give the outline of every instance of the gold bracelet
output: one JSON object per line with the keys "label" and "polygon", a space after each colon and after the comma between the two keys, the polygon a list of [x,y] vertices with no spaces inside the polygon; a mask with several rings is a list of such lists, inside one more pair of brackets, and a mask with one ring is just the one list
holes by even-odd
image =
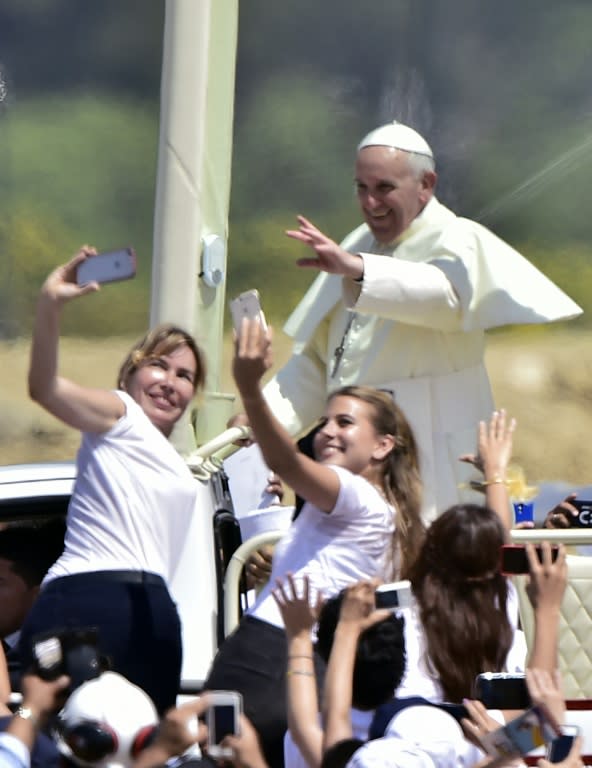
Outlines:
{"label": "gold bracelet", "polygon": [[493,479],[489,480],[484,480],[481,482],[481,486],[484,487],[491,485],[498,484],[504,484],[506,483],[506,479],[499,476],[500,475],[495,475]]}
{"label": "gold bracelet", "polygon": [[287,677],[289,677],[293,675],[300,675],[304,676],[313,677],[315,676],[313,672],[306,670],[287,670],[287,674],[286,672]]}

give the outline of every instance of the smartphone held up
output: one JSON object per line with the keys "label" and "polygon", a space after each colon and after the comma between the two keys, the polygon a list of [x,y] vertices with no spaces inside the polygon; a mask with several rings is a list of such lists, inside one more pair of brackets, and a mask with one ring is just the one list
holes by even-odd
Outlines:
{"label": "smartphone held up", "polygon": [[77,285],[83,285],[93,282],[101,284],[126,280],[135,277],[137,263],[136,254],[133,248],[129,247],[121,249],[88,256],[77,268]]}
{"label": "smartphone held up", "polygon": [[261,307],[259,294],[256,288],[242,293],[238,296],[230,301],[230,307],[233,323],[234,331],[239,334],[243,318],[251,320],[258,320],[266,330],[267,325],[263,311]]}
{"label": "smartphone held up", "polygon": [[227,735],[240,735],[240,718],[243,708],[242,698],[241,694],[235,691],[211,691],[207,694],[211,704],[206,712],[206,721],[208,729],[208,738],[207,747],[208,755],[215,758],[232,757],[232,750],[220,744]]}
{"label": "smartphone held up", "polygon": [[[500,570],[502,574],[507,575],[528,574],[530,571],[530,566],[526,549],[524,545],[518,544],[504,544],[500,549]],[[554,563],[559,553],[559,546],[555,544],[551,546],[551,558]],[[540,563],[543,562],[543,549],[540,544],[535,546],[535,550]]]}

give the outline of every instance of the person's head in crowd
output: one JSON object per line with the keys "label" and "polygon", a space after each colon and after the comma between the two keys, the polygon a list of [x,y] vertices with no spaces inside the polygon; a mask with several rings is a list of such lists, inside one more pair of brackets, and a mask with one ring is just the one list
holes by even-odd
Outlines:
{"label": "person's head in crowd", "polygon": [[[354,707],[363,710],[374,709],[389,700],[400,683],[405,671],[406,659],[404,635],[404,619],[391,613],[387,618],[372,625],[360,635],[356,652],[352,684],[352,702]],[[340,613],[344,590],[337,595],[326,600],[322,607],[319,617],[315,649],[324,661],[328,662]]]}
{"label": "person's head in crowd", "polygon": [[59,715],[56,728],[58,749],[65,758],[64,762],[74,766],[101,768],[131,768],[136,758],[149,741],[158,726],[158,716],[154,704],[145,692],[117,673],[108,671],[76,688],[70,695]]}
{"label": "person's head in crowd", "polygon": [[429,754],[420,747],[401,739],[391,738],[380,738],[366,743],[353,753],[350,760],[345,764],[346,768],[444,768],[433,761]]}
{"label": "person's head in crowd", "polygon": [[320,768],[343,768],[348,762],[357,750],[364,745],[364,741],[357,738],[343,739],[337,742],[324,751],[321,762]]}
{"label": "person's head in crowd", "polygon": [[441,682],[445,701],[458,702],[471,696],[476,675],[485,671],[501,671],[512,642],[513,632],[506,610],[508,587],[506,579],[499,571],[500,546],[506,542],[506,532],[497,514],[486,507],[468,504],[452,506],[428,527],[424,543],[410,573],[413,592],[419,606],[421,620],[425,633],[428,657]]}
{"label": "person's head in crowd", "polygon": [[368,467],[363,470],[364,477],[377,487],[397,510],[397,522],[393,540],[393,574],[400,562],[400,575],[404,578],[422,543],[425,529],[421,517],[421,483],[417,445],[412,429],[403,412],[393,400],[391,393],[366,386],[347,386],[336,390],[329,396],[326,411],[314,436],[313,450],[316,460],[344,466],[354,472],[362,472],[363,462],[368,462]]}
{"label": "person's head in crowd", "polygon": [[378,242],[386,244],[391,243],[399,237],[422,211],[433,195],[437,178],[432,150],[423,137],[410,127],[395,121],[375,129],[365,136],[358,146],[355,169],[355,183],[359,204],[367,224]]}
{"label": "person's head in crowd", "polygon": [[39,527],[32,525],[11,526],[0,530],[0,638],[4,638],[18,631],[38,594],[41,582],[47,571],[59,556],[63,548],[63,524],[59,521],[55,524]]}
{"label": "person's head in crowd", "polygon": [[[198,391],[204,387],[206,375],[206,366],[204,357],[191,334],[177,326],[169,324],[161,324],[152,329],[133,346],[122,363],[117,376],[117,387],[127,392],[140,405],[154,425],[168,437],[174,426]],[[174,407],[165,409],[152,405],[151,397],[158,386],[173,390],[170,383],[170,376],[174,376],[174,396],[171,402]]]}

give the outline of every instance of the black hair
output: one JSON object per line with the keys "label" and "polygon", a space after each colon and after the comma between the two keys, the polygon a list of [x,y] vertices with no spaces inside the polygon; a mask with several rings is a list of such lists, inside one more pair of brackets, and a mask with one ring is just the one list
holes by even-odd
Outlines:
{"label": "black hair", "polygon": [[47,572],[63,551],[63,541],[65,525],[61,519],[47,523],[41,526],[35,525],[16,525],[0,530],[0,558],[10,562],[13,572],[20,576],[30,588],[39,585]]}
{"label": "black hair", "polygon": [[[400,683],[406,669],[406,657],[404,633],[404,619],[392,613],[387,618],[371,626],[360,635],[356,652],[352,684],[352,703],[354,707],[364,710],[373,709],[389,700]],[[315,649],[324,661],[328,662],[331,651],[344,593],[343,589],[339,594],[327,600],[322,607],[319,619]]]}
{"label": "black hair", "polygon": [[355,738],[349,738],[338,741],[325,751],[322,757],[320,768],[344,768],[350,760],[353,755],[358,749],[364,745],[365,741]]}

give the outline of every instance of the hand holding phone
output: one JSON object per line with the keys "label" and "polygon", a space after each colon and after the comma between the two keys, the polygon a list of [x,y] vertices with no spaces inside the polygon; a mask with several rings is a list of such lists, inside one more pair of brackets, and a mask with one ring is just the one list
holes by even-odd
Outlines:
{"label": "hand holding phone", "polygon": [[487,709],[518,710],[527,709],[531,704],[531,699],[524,674],[498,673],[480,673],[475,680],[475,698],[481,701]]}
{"label": "hand holding phone", "polygon": [[215,758],[232,757],[232,750],[220,744],[227,735],[240,735],[240,717],[243,707],[241,694],[235,691],[211,691],[207,693],[209,706],[206,712],[206,720],[208,731],[207,751],[209,755]]}
{"label": "hand holding phone", "polygon": [[[505,575],[527,574],[531,571],[525,546],[520,544],[503,544],[500,549],[500,572]],[[556,560],[559,552],[559,548],[556,544],[551,546],[551,557],[553,562]],[[539,562],[543,563],[543,552],[542,547],[539,543],[535,548]]]}
{"label": "hand holding phone", "polygon": [[77,285],[83,285],[91,282],[104,283],[127,280],[134,277],[136,273],[136,254],[132,247],[122,249],[89,256],[77,267]]}
{"label": "hand holding phone", "polygon": [[502,727],[483,736],[481,740],[483,747],[487,753],[497,758],[510,758],[526,755],[544,744],[548,744],[560,734],[560,727],[543,706],[536,706],[529,709]]}
{"label": "hand holding phone", "polygon": [[237,335],[240,333],[243,317],[251,320],[257,319],[262,325],[265,330],[267,327],[265,317],[261,307],[258,290],[253,289],[242,293],[230,302],[230,308],[232,316],[234,329]]}

